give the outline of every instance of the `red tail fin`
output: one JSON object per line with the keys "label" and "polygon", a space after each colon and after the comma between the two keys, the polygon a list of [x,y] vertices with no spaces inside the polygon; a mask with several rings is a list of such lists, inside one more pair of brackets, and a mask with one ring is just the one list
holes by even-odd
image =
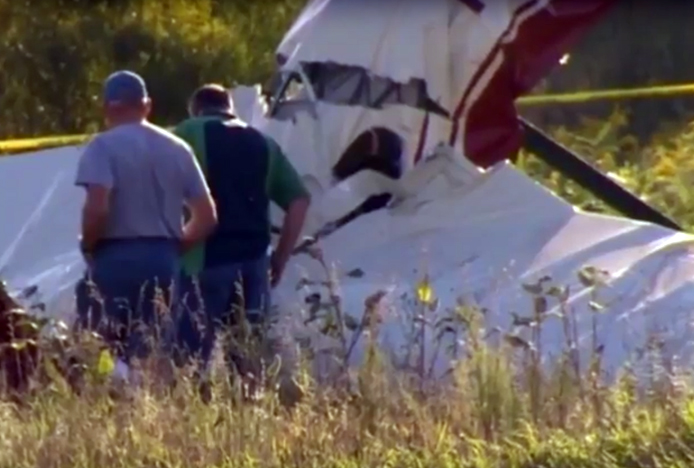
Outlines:
{"label": "red tail fin", "polygon": [[551,0],[542,8],[542,0],[532,0],[523,3],[515,12],[509,26],[479,68],[463,93],[453,115],[455,124],[450,136],[450,142],[454,145],[461,131],[465,155],[480,167],[487,167],[510,157],[520,148],[522,137],[514,101],[521,95],[529,91],[556,66],[563,55],[587,30],[615,4],[617,0]]}

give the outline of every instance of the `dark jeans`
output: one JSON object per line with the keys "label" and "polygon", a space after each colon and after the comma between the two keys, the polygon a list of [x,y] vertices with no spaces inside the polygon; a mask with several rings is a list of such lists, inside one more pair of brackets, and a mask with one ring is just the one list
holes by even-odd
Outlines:
{"label": "dark jeans", "polygon": [[179,263],[178,244],[172,240],[153,238],[111,241],[107,241],[98,247],[83,280],[76,286],[78,326],[100,332],[114,348],[117,355],[127,363],[132,357],[145,358],[152,350],[154,345],[163,333],[172,333],[171,306],[176,298]]}
{"label": "dark jeans", "polygon": [[[187,357],[198,357],[204,369],[208,368],[217,338],[221,329],[240,328],[239,318],[245,318],[255,332],[260,331],[270,308],[270,297],[269,256],[256,259],[217,267],[205,270],[196,278],[184,277],[181,281],[181,299],[182,308],[178,323],[177,343],[183,348],[183,354],[178,353],[179,364],[185,361]],[[225,353],[229,363],[243,368],[243,361],[232,345]]]}

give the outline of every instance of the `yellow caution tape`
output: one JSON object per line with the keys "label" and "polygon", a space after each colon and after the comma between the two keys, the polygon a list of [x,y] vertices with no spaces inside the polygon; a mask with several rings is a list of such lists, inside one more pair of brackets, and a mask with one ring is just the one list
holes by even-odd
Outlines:
{"label": "yellow caution tape", "polygon": [[19,139],[0,141],[0,156],[4,155],[36,151],[64,146],[75,145],[83,143],[90,135],[67,135],[65,136],[53,136],[37,138]]}
{"label": "yellow caution tape", "polygon": [[643,88],[603,90],[565,93],[542,95],[534,95],[521,97],[517,101],[518,105],[528,106],[552,104],[566,104],[581,103],[604,100],[622,100],[639,98],[662,97],[667,97],[690,94],[694,94],[694,84],[686,84],[684,85],[678,85],[656,86]]}
{"label": "yellow caution tape", "polygon": [[[595,101],[608,100],[622,100],[657,97],[670,97],[694,94],[694,84],[684,84],[680,85],[669,85],[630,89],[597,90],[555,94],[523,96],[517,100],[519,106],[534,106],[554,104],[577,104]],[[90,135],[69,135],[65,136],[52,136],[39,138],[19,139],[0,141],[0,155],[14,154],[35,151],[57,147],[80,144],[87,139]]]}

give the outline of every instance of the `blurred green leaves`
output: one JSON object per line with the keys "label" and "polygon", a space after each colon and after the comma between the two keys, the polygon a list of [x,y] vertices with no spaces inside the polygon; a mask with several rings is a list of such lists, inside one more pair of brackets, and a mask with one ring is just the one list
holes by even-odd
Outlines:
{"label": "blurred green leaves", "polygon": [[94,132],[101,121],[98,96],[103,79],[116,69],[127,68],[141,73],[148,82],[154,101],[154,118],[158,123],[170,124],[183,117],[188,96],[201,82],[212,81],[230,84],[235,81],[252,83],[266,80],[273,69],[275,49],[285,31],[305,2],[297,0],[255,2],[247,4],[225,0],[200,0],[192,3],[181,0],[164,0],[156,2],[125,0],[121,2],[101,1],[86,3],[64,0],[52,2],[19,2],[0,0],[0,26],[4,32],[0,48],[0,139]]}

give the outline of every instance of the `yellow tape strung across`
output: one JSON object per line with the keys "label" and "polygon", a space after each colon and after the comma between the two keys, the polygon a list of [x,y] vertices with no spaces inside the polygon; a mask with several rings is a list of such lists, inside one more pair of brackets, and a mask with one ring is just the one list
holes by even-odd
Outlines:
{"label": "yellow tape strung across", "polygon": [[[640,98],[663,97],[670,97],[694,94],[694,84],[686,84],[682,85],[676,85],[656,86],[641,88],[586,91],[543,95],[532,95],[519,98],[516,103],[522,107],[536,106],[554,104],[577,104],[605,100],[624,100]],[[64,136],[50,136],[46,137],[0,141],[0,157],[4,154],[12,154],[35,151],[57,147],[80,144],[87,139],[90,135],[68,135]]]}
{"label": "yellow tape strung across", "polygon": [[626,89],[603,90],[541,95],[537,95],[525,96],[518,99],[517,103],[522,106],[531,106],[553,104],[577,104],[595,101],[608,100],[625,100],[639,98],[662,97],[668,97],[691,94],[694,94],[694,84],[680,85],[658,86],[644,88]]}
{"label": "yellow tape strung across", "polygon": [[9,154],[35,151],[57,147],[73,145],[79,144],[87,139],[89,135],[69,135],[65,136],[54,136],[35,138],[0,141],[0,157],[5,153]]}

